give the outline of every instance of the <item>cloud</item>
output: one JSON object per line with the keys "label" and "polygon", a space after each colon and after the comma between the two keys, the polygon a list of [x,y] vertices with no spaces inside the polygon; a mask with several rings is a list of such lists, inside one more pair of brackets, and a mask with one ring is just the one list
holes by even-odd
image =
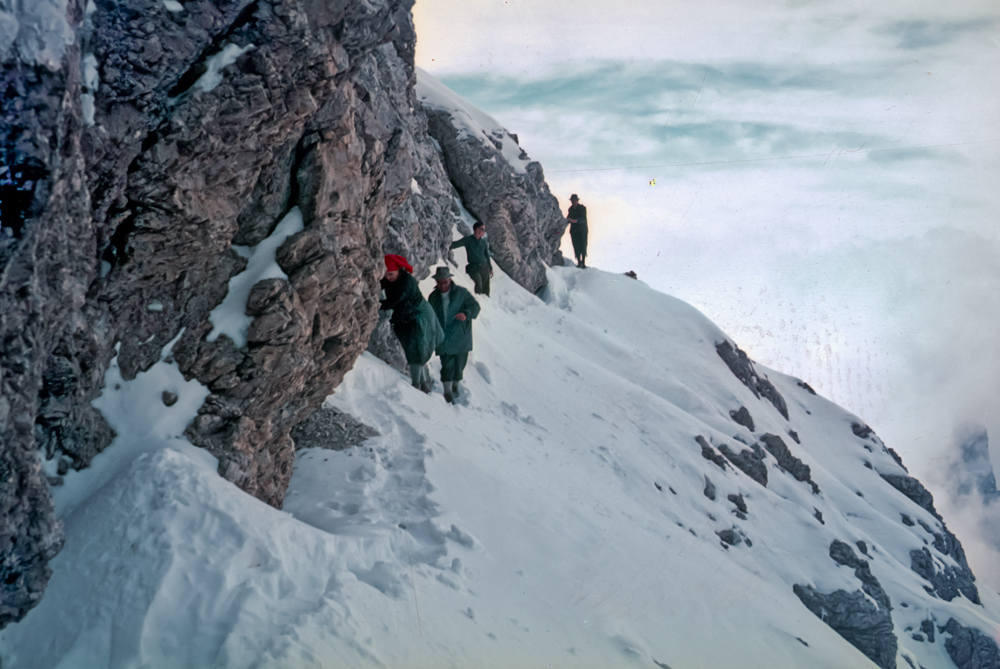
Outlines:
{"label": "cloud", "polygon": [[876,28],[874,32],[899,38],[896,47],[907,50],[919,50],[954,43],[964,39],[967,35],[992,31],[998,22],[995,17],[985,16],[980,18],[957,21],[943,21],[911,20],[895,21]]}

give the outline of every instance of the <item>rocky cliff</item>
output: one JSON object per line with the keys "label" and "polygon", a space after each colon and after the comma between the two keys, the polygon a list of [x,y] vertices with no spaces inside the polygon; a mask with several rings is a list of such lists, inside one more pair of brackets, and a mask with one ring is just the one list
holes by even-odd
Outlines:
{"label": "rocky cliff", "polygon": [[[404,253],[423,277],[446,250],[460,212],[454,181],[464,193],[495,192],[488,170],[465,175],[469,164],[484,161],[448,140],[431,140],[427,118],[414,93],[412,0],[41,0],[25,8],[0,3],[0,56],[5,96],[0,122],[0,196],[3,224],[12,234],[0,247],[0,474],[0,626],[22,617],[40,598],[49,575],[47,564],[63,541],[48,491],[68,469],[86,467],[114,436],[91,402],[100,393],[108,364],[115,356],[126,380],[158,361],[169,342],[180,370],[212,391],[186,434],[218,458],[220,475],[273,506],[281,506],[291,472],[293,448],[290,432],[332,392],[366,346],[376,324],[382,253]],[[545,280],[541,262],[553,259],[564,222],[536,167],[531,185],[547,216],[534,218],[531,233],[510,224],[535,204],[522,199],[515,213],[493,203],[476,209],[503,250],[501,265],[533,291]],[[275,257],[282,274],[253,284],[244,308],[250,323],[237,334],[218,334],[212,316],[258,246],[280,242]],[[271,238],[289,213],[301,214],[301,224]],[[432,114],[431,126],[445,132]]]}

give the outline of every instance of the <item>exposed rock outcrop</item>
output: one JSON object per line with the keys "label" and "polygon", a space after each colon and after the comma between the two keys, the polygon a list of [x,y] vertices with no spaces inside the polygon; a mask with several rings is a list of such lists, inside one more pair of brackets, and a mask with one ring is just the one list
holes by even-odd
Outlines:
{"label": "exposed rock outcrop", "polygon": [[954,618],[950,618],[942,630],[951,636],[945,640],[945,647],[950,657],[958,669],[993,669],[1000,666],[1000,649],[995,641],[989,636],[974,628],[962,626]]}
{"label": "exposed rock outcrop", "polygon": [[774,456],[778,464],[798,481],[809,483],[814,494],[818,494],[820,490],[818,486],[811,478],[811,468],[792,454],[781,437],[773,434],[766,434],[760,437],[767,451]]}
{"label": "exposed rock outcrop", "polygon": [[716,351],[732,372],[758,398],[762,397],[770,401],[782,416],[787,420],[789,416],[785,400],[770,381],[764,376],[758,375],[752,362],[744,352],[726,340],[716,345]]}
{"label": "exposed rock outcrop", "polygon": [[961,594],[974,603],[979,604],[980,600],[978,590],[974,583],[974,577],[968,568],[937,565],[930,551],[926,547],[910,551],[911,569],[917,574],[932,584],[924,587],[929,593],[946,601],[950,601]]}
{"label": "exposed rock outcrop", "polygon": [[[63,541],[37,451],[63,471],[86,466],[115,436],[91,402],[100,392],[112,357],[128,380],[162,359],[167,342],[181,372],[211,390],[187,436],[219,457],[221,475],[268,503],[281,507],[295,453],[289,431],[317,408],[374,338],[383,252],[405,253],[422,278],[447,251],[460,210],[455,189],[415,97],[413,0],[374,0],[358,3],[305,0],[187,0],[177,12],[159,0],[58,2],[40,0],[66,30],[45,35],[45,53],[2,45],[0,73],[8,103],[0,114],[0,180],[3,226],[13,230],[13,240],[0,241],[0,421],[0,468],[9,483],[0,490],[0,626],[23,615],[39,598],[49,575],[46,564]],[[509,186],[526,193],[516,206],[494,206],[493,239],[519,280],[531,286],[557,250],[561,217],[536,164]],[[234,247],[256,247],[297,206],[302,226],[282,242],[275,257],[284,275],[254,285],[245,308],[252,320],[240,336],[214,336],[211,315],[248,261]],[[473,181],[493,176],[479,170],[463,183],[470,193],[489,190]],[[537,215],[531,235],[519,226],[530,218],[528,208]],[[385,336],[381,353],[391,360],[392,346]],[[480,160],[464,157],[456,146],[452,161]]]}
{"label": "exposed rock outcrop", "polygon": [[[545,285],[545,264],[561,264],[560,241],[567,224],[545,182],[541,164],[530,159],[517,144],[517,138],[498,126],[481,112],[458,110],[441,104],[440,85],[422,71],[418,95],[429,120],[429,132],[440,144],[448,172],[467,209],[484,223],[499,266],[518,283],[533,293]],[[450,99],[458,98],[449,92]]]}
{"label": "exposed rock outcrop", "polygon": [[721,444],[718,448],[723,455],[739,469],[765,488],[768,482],[767,466],[765,462],[765,453],[759,444],[753,444],[751,449],[742,449],[738,455],[725,444]]}
{"label": "exposed rock outcrop", "polygon": [[830,556],[837,564],[852,568],[856,577],[862,582],[862,589],[849,593],[843,589],[827,594],[821,593],[811,586],[794,585],[793,590],[806,607],[882,669],[894,669],[898,640],[895,636],[891,614],[892,607],[888,596],[877,579],[871,572],[868,562],[858,557],[851,546],[839,540],[833,540],[829,552]]}

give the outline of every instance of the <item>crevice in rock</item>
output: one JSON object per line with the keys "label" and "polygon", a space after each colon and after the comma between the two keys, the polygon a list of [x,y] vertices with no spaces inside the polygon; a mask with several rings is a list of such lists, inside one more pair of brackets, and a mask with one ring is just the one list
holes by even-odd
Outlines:
{"label": "crevice in rock", "polygon": [[238,30],[248,25],[255,20],[254,16],[260,0],[254,0],[241,10],[227,30],[216,36],[208,46],[203,49],[192,65],[179,77],[177,81],[169,90],[167,94],[170,99],[177,98],[188,92],[207,70],[207,62],[210,58],[223,50],[226,41]]}

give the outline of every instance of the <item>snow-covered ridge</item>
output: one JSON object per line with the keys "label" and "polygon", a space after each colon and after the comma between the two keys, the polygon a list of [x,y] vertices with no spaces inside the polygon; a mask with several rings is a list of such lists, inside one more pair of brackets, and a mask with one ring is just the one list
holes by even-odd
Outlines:
{"label": "snow-covered ridge", "polygon": [[494,119],[444,85],[437,79],[420,68],[416,68],[418,77],[415,89],[417,98],[424,106],[449,112],[456,127],[484,143],[492,146],[501,152],[503,158],[516,173],[525,174],[530,161],[515,139]]}
{"label": "snow-covered ridge", "polygon": [[[1000,626],[1000,595],[980,588],[981,606],[960,595],[946,602],[911,567],[911,552],[926,549],[937,569],[959,566],[935,546],[940,521],[882,478],[907,474],[861,420],[802,387],[798,380],[757,366],[785,401],[788,417],[737,379],[715,349],[727,336],[693,308],[627,277],[566,267],[550,269],[545,299],[532,296],[500,273],[475,325],[476,347],[466,375],[467,400],[457,407],[411,388],[407,379],[370,355],[363,356],[328,403],[380,431],[357,449],[300,451],[283,513],[251,499],[217,476],[214,461],[182,439],[182,421],[159,422],[156,435],[142,436],[149,417],[127,422],[134,409],[102,405],[122,436],[86,470],[68,474],[65,488],[86,493],[67,517],[67,547],[52,563],[55,575],[39,608],[0,633],[3,667],[67,666],[390,667],[482,666],[868,667],[877,666],[804,606],[792,589],[796,585],[821,593],[856,592],[875,609],[882,608],[857,572],[874,577],[891,604],[891,633],[899,640],[889,666],[954,667],[948,646],[958,634],[940,631],[950,620],[989,639]],[[724,457],[778,438],[810,472],[804,481],[765,448],[766,487]],[[151,397],[171,388],[185,399],[165,360],[132,382],[116,381],[120,397]],[[120,473],[101,486],[94,485],[103,458],[119,459]],[[867,568],[841,565],[830,556],[837,541]],[[130,452],[122,440],[155,444]]]}

